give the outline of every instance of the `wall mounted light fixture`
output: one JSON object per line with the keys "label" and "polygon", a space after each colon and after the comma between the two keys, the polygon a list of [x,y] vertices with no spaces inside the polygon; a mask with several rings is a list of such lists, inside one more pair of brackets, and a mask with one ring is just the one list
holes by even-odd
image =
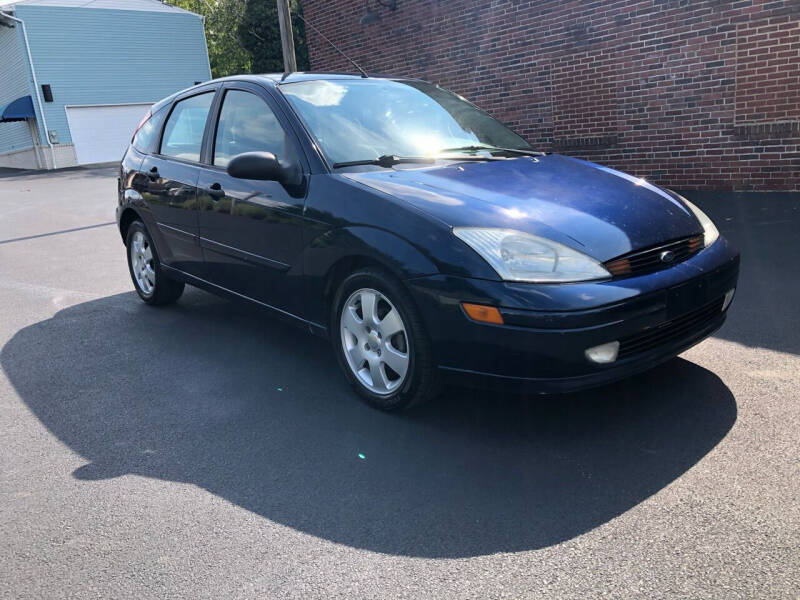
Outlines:
{"label": "wall mounted light fixture", "polygon": [[[365,11],[360,20],[360,24],[363,25],[373,24],[379,22],[381,19],[380,15],[376,12],[370,9],[369,0],[365,0]],[[376,0],[377,4],[389,9],[391,11],[397,10],[397,0]]]}

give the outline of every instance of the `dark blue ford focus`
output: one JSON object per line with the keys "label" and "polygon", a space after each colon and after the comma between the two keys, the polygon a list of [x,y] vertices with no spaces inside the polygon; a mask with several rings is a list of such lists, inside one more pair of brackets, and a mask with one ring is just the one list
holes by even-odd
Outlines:
{"label": "dark blue ford focus", "polygon": [[117,216],[135,288],[144,302],[161,305],[178,299],[186,283],[230,297],[249,300],[313,332],[330,337],[339,363],[356,392],[381,409],[399,409],[435,395],[443,383],[497,387],[525,393],[561,392],[603,384],[649,368],[694,345],[721,326],[736,287],[739,257],[704,213],[679,195],[618,171],[568,157],[537,152],[525,140],[459,96],[424,81],[326,74],[298,74],[283,76],[244,76],[214,81],[183,91],[153,106],[138,129],[122,161]]}

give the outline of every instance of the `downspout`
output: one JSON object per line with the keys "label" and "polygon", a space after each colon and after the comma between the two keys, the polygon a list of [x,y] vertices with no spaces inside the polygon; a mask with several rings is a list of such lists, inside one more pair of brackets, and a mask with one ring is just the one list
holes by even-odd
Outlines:
{"label": "downspout", "polygon": [[46,163],[42,154],[41,147],[41,138],[34,118],[33,120],[30,119],[26,119],[32,139],[34,143],[34,153],[35,153],[37,169],[46,168]]}
{"label": "downspout", "polygon": [[31,53],[26,29],[24,21],[7,13],[0,11],[1,16],[18,23],[21,27],[29,64],[33,80],[35,94],[45,133],[45,138],[50,149],[53,169],[57,168],[55,153],[53,145],[49,138],[48,129],[39,91],[39,88]]}

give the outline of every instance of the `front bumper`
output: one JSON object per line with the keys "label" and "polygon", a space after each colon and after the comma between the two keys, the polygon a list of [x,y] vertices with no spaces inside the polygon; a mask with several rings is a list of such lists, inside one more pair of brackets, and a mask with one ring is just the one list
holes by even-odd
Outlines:
{"label": "front bumper", "polygon": [[[552,285],[526,284],[438,275],[408,280],[409,286],[426,323],[441,372],[449,383],[468,386],[496,388],[523,393],[555,393],[587,388],[617,380],[648,369],[674,356],[708,336],[722,325],[726,314],[721,310],[724,294],[737,286],[739,256],[722,237],[715,244],[674,267],[642,276],[599,282]],[[500,308],[505,325],[492,325],[473,322],[464,313],[460,302],[494,305]],[[620,356],[613,364],[595,364],[586,358],[585,349],[616,340],[621,340]]]}

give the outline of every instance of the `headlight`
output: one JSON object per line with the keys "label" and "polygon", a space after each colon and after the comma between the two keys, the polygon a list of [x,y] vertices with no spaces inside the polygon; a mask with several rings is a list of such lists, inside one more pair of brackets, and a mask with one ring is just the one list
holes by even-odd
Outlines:
{"label": "headlight", "polygon": [[709,217],[695,205],[682,196],[678,195],[678,196],[694,214],[703,228],[704,232],[704,247],[708,247],[714,243],[719,237],[719,231]]}
{"label": "headlight", "polygon": [[515,230],[488,228],[454,228],[453,233],[469,245],[489,263],[503,280],[548,283],[573,282],[609,278],[610,274],[601,264],[592,258],[567,246],[554,241]]}

